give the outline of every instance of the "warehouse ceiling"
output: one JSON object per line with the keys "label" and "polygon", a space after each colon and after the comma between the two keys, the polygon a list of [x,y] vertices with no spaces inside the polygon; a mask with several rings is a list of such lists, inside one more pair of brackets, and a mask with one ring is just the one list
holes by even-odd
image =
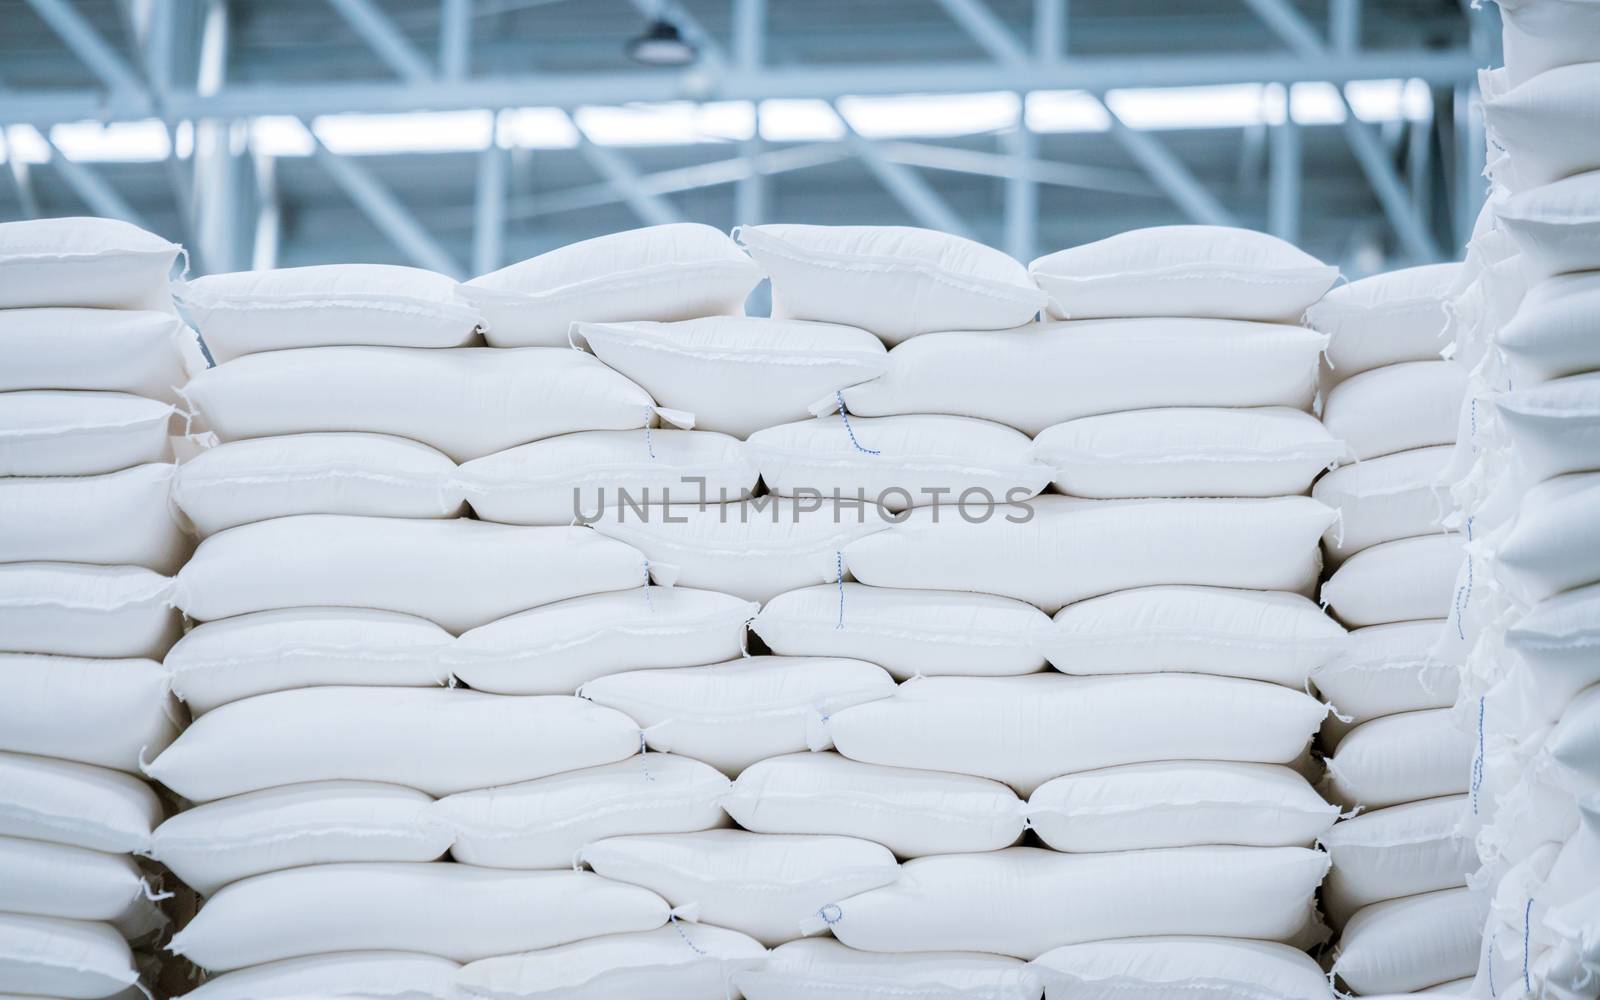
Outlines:
{"label": "warehouse ceiling", "polygon": [[[465,276],[602,232],[679,219],[722,227],[759,220],[923,225],[965,233],[1024,257],[1136,227],[1197,221],[1234,223],[1280,233],[1354,274],[1456,255],[1483,196],[1481,125],[1473,109],[1476,67],[1494,64],[1495,13],[1441,0],[1184,0],[293,0],[0,0],[0,123],[6,124],[0,219],[87,213],[125,216],[191,247],[196,271],[358,260],[421,264]],[[654,18],[668,22],[698,53],[685,68],[642,67],[625,50]]]}

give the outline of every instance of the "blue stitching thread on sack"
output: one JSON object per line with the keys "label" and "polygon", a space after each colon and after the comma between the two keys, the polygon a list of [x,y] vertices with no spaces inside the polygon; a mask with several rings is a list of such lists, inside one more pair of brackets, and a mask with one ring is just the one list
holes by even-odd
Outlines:
{"label": "blue stitching thread on sack", "polygon": [[644,780],[648,783],[653,783],[656,779],[651,773],[649,767],[647,753],[648,752],[646,734],[642,727],[639,731],[639,753],[641,757],[641,764]]}
{"label": "blue stitching thread on sack", "polygon": [[855,436],[852,426],[849,420],[842,394],[842,390],[836,390],[836,397],[839,412],[850,440],[854,447],[860,452],[870,455],[880,455],[881,451],[867,448],[862,445]]}
{"label": "blue stitching thread on sack", "polygon": [[696,945],[692,941],[678,924],[680,923],[680,918],[674,914],[669,913],[669,922],[674,928],[686,944],[697,954],[703,957],[708,956],[708,952]]}
{"label": "blue stitching thread on sack", "polygon": [[648,456],[653,459],[657,457],[654,453],[650,425],[653,412],[649,407],[645,407],[645,416],[644,430]]}
{"label": "blue stitching thread on sack", "polygon": [[845,595],[842,574],[843,570],[842,563],[842,550],[836,550],[836,578],[838,589],[838,619],[835,628],[841,631],[844,627],[844,601]]}
{"label": "blue stitching thread on sack", "polygon": [[842,909],[837,903],[829,903],[820,908],[817,912],[819,917],[826,924],[831,926],[837,923],[842,917]]}
{"label": "blue stitching thread on sack", "polygon": [[643,591],[647,606],[653,613],[653,602],[650,591],[651,586],[650,573],[650,565],[648,559],[645,558],[643,566],[644,575],[643,586]]}
{"label": "blue stitching thread on sack", "polygon": [[1485,707],[1485,696],[1480,696],[1479,700],[1478,723],[1478,752],[1472,764],[1471,777],[1472,811],[1474,815],[1479,815],[1479,791],[1484,776],[1485,762],[1485,744],[1484,729]]}
{"label": "blue stitching thread on sack", "polygon": [[1533,900],[1530,896],[1525,906],[1523,945],[1523,975],[1525,990],[1530,996],[1532,995],[1529,968],[1530,929],[1531,911]]}

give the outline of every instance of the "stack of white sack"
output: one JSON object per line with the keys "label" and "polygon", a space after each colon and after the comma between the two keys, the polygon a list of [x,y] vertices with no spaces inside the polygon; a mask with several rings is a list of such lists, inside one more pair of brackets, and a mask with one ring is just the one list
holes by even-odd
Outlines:
{"label": "stack of white sack", "polygon": [[1600,61],[1600,7],[1562,0],[1502,1],[1507,66],[1480,74],[1493,192],[1468,253],[1469,283],[1453,305],[1455,357],[1472,371],[1463,423],[1474,435],[1452,466],[1454,516],[1470,534],[1455,612],[1438,642],[1463,660],[1457,720],[1477,749],[1470,773],[1472,818],[1482,865],[1471,881],[1489,909],[1473,996],[1573,1000],[1600,992],[1600,739],[1600,670],[1594,652],[1600,629],[1600,433],[1600,358],[1593,327],[1600,282]]}
{"label": "stack of white sack", "polygon": [[136,985],[151,956],[129,946],[154,944],[166,921],[158,906],[160,877],[137,862],[164,810],[154,791],[138,776],[140,759],[157,753],[175,737],[182,714],[171,701],[159,660],[178,635],[181,621],[171,605],[171,578],[191,547],[169,508],[174,405],[191,359],[203,366],[193,335],[174,312],[167,281],[181,248],[125,223],[83,217],[0,224],[0,661],[6,693],[0,700],[0,993],[83,998],[107,997]]}
{"label": "stack of white sack", "polygon": [[[998,252],[928,231],[755,226],[738,235],[772,277],[775,322],[848,324],[891,344],[881,377],[817,394],[816,417],[754,431],[747,444],[784,527],[757,545],[713,511],[671,531],[621,537],[681,569],[680,579],[766,602],[752,628],[774,655],[696,670],[635,672],[589,682],[582,694],[636,716],[653,747],[697,757],[736,777],[724,807],[745,830],[592,843],[582,855],[598,872],[645,885],[777,947],[762,968],[734,976],[750,1000],[900,996],[913,987],[952,997],[1036,998],[1137,984],[1149,990],[1210,987],[1282,998],[1328,997],[1328,983],[1301,947],[1318,940],[1313,901],[1327,858],[1311,848],[1337,814],[1297,771],[1325,708],[1303,692],[1309,671],[1339,653],[1345,633],[1308,598],[1318,574],[1317,542],[1334,515],[1304,493],[1341,449],[1307,410],[1325,337],[1292,324],[1334,281],[1335,271],[1266,236],[1200,227],[1141,232],[1037,261],[1032,274]],[[766,853],[791,859],[775,886],[804,871],[821,898],[766,903],[764,923],[740,925],[759,893],[729,888]],[[669,401],[705,414],[696,395]],[[667,389],[630,370],[661,399]],[[1061,321],[1030,322],[1041,307]]]}
{"label": "stack of white sack", "polygon": [[1453,723],[1458,667],[1435,657],[1434,647],[1450,607],[1462,541],[1442,528],[1447,506],[1442,478],[1452,450],[1466,377],[1460,366],[1446,359],[1446,304],[1460,280],[1461,265],[1441,264],[1377,275],[1337,289],[1307,312],[1308,323],[1330,336],[1324,424],[1349,447],[1344,464],[1318,479],[1311,493],[1339,513],[1323,539],[1331,574],[1321,594],[1334,614],[1353,629],[1347,651],[1312,672],[1313,681],[1338,715],[1321,733],[1327,758],[1323,794],[1349,812],[1322,840],[1333,863],[1322,893],[1323,910],[1341,934],[1332,971],[1356,995],[1464,988],[1475,966],[1484,910],[1465,885],[1477,862],[1467,829],[1469,740]]}
{"label": "stack of white sack", "polygon": [[197,624],[166,657],[172,685],[197,719],[147,770],[196,805],[158,828],[151,851],[208,898],[170,947],[216,976],[195,991],[199,997],[498,994],[576,996],[586,989],[641,995],[668,981],[719,999],[732,969],[765,953],[755,940],[718,927],[685,925],[657,892],[572,869],[578,847],[607,835],[691,831],[717,826],[727,779],[705,763],[642,751],[640,726],[625,713],[572,696],[584,680],[638,666],[691,666],[739,657],[751,604],[727,595],[649,585],[671,573],[628,545],[574,524],[574,489],[720,474],[747,488],[755,479],[713,433],[655,431],[656,401],[635,383],[564,343],[573,320],[697,316],[736,308],[760,274],[729,238],[700,226],[670,226],[581,243],[481,280],[495,292],[479,311],[479,292],[417,269],[356,265],[204,277],[179,291],[220,364],[191,381],[186,392],[224,442],[181,468],[175,499],[205,538],[178,578],[176,601]]}

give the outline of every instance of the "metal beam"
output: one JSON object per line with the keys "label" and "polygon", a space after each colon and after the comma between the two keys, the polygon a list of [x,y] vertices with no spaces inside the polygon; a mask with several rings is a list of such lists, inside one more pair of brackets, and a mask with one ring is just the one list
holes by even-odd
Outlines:
{"label": "metal beam", "polygon": [[[238,269],[241,243],[236,237],[239,220],[238,201],[240,167],[232,148],[232,123],[226,120],[206,119],[194,123],[193,178],[191,188],[194,242],[199,271],[217,273]],[[231,31],[230,9],[227,0],[209,0],[204,6],[196,71],[197,92],[206,95],[218,93],[226,83]]]}
{"label": "metal beam", "polygon": [[752,72],[758,70],[765,62],[767,0],[734,0],[733,17],[734,54],[740,70]]}
{"label": "metal beam", "polygon": [[973,239],[970,229],[941,196],[913,169],[889,159],[881,154],[870,141],[857,138],[854,144],[856,154],[866,168],[921,226]]}
{"label": "metal beam", "polygon": [[1360,41],[1362,18],[1362,9],[1361,0],[1329,0],[1329,26],[1328,30],[1331,50],[1342,55],[1351,55],[1360,48]]}
{"label": "metal beam", "polygon": [[1267,231],[1291,243],[1298,242],[1302,207],[1301,198],[1302,174],[1301,137],[1299,126],[1286,115],[1284,122],[1269,127],[1270,145],[1267,218]]}
{"label": "metal beam", "polygon": [[56,146],[48,134],[41,133],[41,138],[51,152],[50,164],[63,180],[84,202],[94,215],[122,220],[145,229],[150,229],[149,224],[107,181],[91,168],[68,159]]}
{"label": "metal beam", "polygon": [[417,265],[460,279],[465,277],[463,269],[425,229],[405,205],[362,165],[331,152],[308,126],[307,130],[314,139],[314,156],[317,162],[385,236]]}
{"label": "metal beam", "polygon": [[492,142],[479,156],[475,193],[472,269],[475,275],[486,274],[501,268],[504,254],[507,185],[509,152]]}
{"label": "metal beam", "polygon": [[[1034,258],[1037,247],[1038,192],[1036,183],[1020,167],[1016,175],[1007,179],[1004,204],[1005,222],[1004,230],[1005,250],[1014,258],[1025,263]],[[1037,156],[1037,142],[1033,133],[1020,125],[1017,129],[1003,135],[1003,141],[1012,158],[1021,164],[1031,161]]]}
{"label": "metal beam", "polygon": [[440,14],[440,44],[439,60],[442,78],[450,80],[461,80],[466,78],[470,73],[473,20],[473,0],[442,0]]}
{"label": "metal beam", "polygon": [[257,153],[252,156],[256,183],[258,207],[252,247],[251,266],[253,270],[269,270],[277,267],[282,235],[282,214],[276,175],[275,159],[269,155]]}
{"label": "metal beam", "polygon": [[1136,130],[1128,126],[1102,98],[1111,123],[1111,134],[1150,177],[1194,223],[1235,227],[1238,223],[1229,211],[1210,193],[1178,158],[1150,132]]}
{"label": "metal beam", "polygon": [[[823,165],[848,158],[852,150],[844,143],[830,142],[803,145],[765,151],[749,158],[739,157],[637,176],[639,190],[658,195],[670,194],[737,182],[752,174],[771,175]],[[584,209],[624,201],[624,196],[609,182],[564,189],[531,198],[512,199],[507,216],[518,219]]]}
{"label": "metal beam", "polygon": [[129,65],[82,16],[74,6],[66,0],[28,0],[29,4],[82,62],[112,91],[134,94],[143,92],[142,83]]}
{"label": "metal beam", "polygon": [[[1407,194],[1405,187],[1376,134],[1358,118],[1341,85],[1338,89],[1344,111],[1343,130],[1348,144],[1406,252],[1416,263],[1442,259],[1440,250]],[[1246,4],[1296,53],[1308,59],[1326,58],[1330,53],[1316,32],[1286,0],[1245,0]]]}
{"label": "metal beam", "polygon": [[[39,204],[33,188],[30,166],[25,160],[15,155],[8,155],[6,159],[9,173],[17,196],[22,218],[27,219],[39,218],[41,214]],[[0,138],[4,138],[8,153],[16,148],[9,135],[14,129],[0,129]]]}
{"label": "metal beam", "polygon": [[981,0],[938,0],[940,5],[982,49],[999,62],[1015,65],[1028,63],[1028,53],[1001,19]]}
{"label": "metal beam", "polygon": [[[164,107],[165,97],[171,90],[175,27],[175,4],[166,0],[125,0],[119,4],[128,36],[134,40],[139,73],[158,111]],[[177,156],[175,122],[163,113],[161,123],[168,145],[168,153],[163,165],[172,191],[178,221],[178,241],[189,244],[198,243],[194,230],[195,212],[192,179],[185,163]]]}
{"label": "metal beam", "polygon": [[610,184],[616,188],[621,197],[646,225],[658,225],[683,221],[681,213],[662,196],[646,189],[641,185],[638,172],[613,150],[585,141],[579,145],[580,152],[593,168]]}
{"label": "metal beam", "polygon": [[1041,63],[1052,63],[1060,61],[1065,55],[1068,43],[1069,0],[1034,0],[1033,31],[1033,57]]}
{"label": "metal beam", "polygon": [[1140,195],[1161,195],[1163,191],[1142,174],[1124,169],[1073,164],[1032,158],[1019,159],[1015,155],[926,143],[886,140],[875,143],[876,150],[889,159],[912,166],[1005,178],[1023,177],[1038,184]]}
{"label": "metal beam", "polygon": [[380,58],[403,79],[413,84],[429,82],[435,74],[427,61],[387,15],[370,0],[326,0]]}
{"label": "metal beam", "polygon": [[[734,0],[734,55],[740,70],[757,72],[765,63],[767,0]],[[767,183],[766,175],[753,169],[735,183],[735,225],[758,225],[766,218]],[[741,155],[746,158],[758,157],[764,148],[760,133],[759,105],[756,111],[755,134],[741,144]]]}
{"label": "metal beam", "polygon": [[[261,115],[314,116],[330,112],[369,113],[475,109],[541,105],[561,107],[679,99],[752,100],[916,93],[943,94],[981,91],[1059,89],[1097,92],[1124,87],[1166,87],[1259,82],[1341,82],[1364,79],[1412,78],[1452,85],[1473,79],[1479,63],[1467,50],[1396,49],[1364,52],[1352,58],[1237,53],[1160,57],[1107,57],[1064,60],[1056,64],[997,65],[993,61],[767,68],[751,73],[733,68],[686,74],[652,71],[510,75],[431,83],[347,82],[237,84],[211,96],[174,92],[168,109],[173,118],[250,117]],[[148,93],[108,94],[97,91],[11,92],[0,106],[0,121],[41,125],[92,119],[112,121],[151,117],[155,112]]]}

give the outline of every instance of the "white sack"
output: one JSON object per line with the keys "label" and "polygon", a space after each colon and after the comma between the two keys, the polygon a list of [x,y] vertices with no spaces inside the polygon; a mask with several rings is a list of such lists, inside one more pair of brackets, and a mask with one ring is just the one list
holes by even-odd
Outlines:
{"label": "white sack", "polygon": [[748,934],[769,947],[801,937],[801,923],[826,903],[894,882],[900,868],[891,852],[879,844],[849,837],[761,834],[738,830],[712,830],[694,833],[648,834],[609,838],[590,843],[581,850],[580,859],[604,877],[652,889],[675,907],[696,907],[701,920]]}
{"label": "white sack", "polygon": [[634,671],[610,675],[588,682],[578,692],[581,697],[617,710],[637,721],[651,750],[681,753],[733,775],[757,761],[780,754],[830,748],[830,721],[844,708],[893,695],[896,689],[892,678],[879,666],[859,660],[805,657],[755,656],[707,666]]}
{"label": "white sack", "polygon": [[130,855],[107,853],[78,847],[27,839],[0,838],[0,911],[82,920],[115,921],[130,914],[137,904],[145,901],[147,886],[138,865]]}
{"label": "white sack", "polygon": [[285,784],[336,779],[392,782],[436,795],[515,782],[622,759],[640,750],[637,726],[620,713],[570,697],[508,697],[463,690],[327,687],[276,692],[225,705],[196,720],[171,748],[146,767],[146,773],[186,798],[201,802]]}
{"label": "white sack", "polygon": [[449,671],[438,662],[439,651],[451,641],[451,635],[429,621],[409,615],[363,608],[303,608],[257,612],[204,623],[190,630],[168,653],[164,665],[171,674],[173,690],[196,717],[223,704],[276,691],[325,686],[419,687],[441,686],[449,682]]}
{"label": "white sack", "polygon": [[506,526],[466,519],[418,520],[327,515],[304,515],[244,525],[206,538],[178,576],[175,602],[190,616],[203,622],[268,609],[316,606],[365,607],[423,616],[451,632],[461,632],[525,609],[584,594],[642,586],[647,577],[644,559],[635,549],[581,528]]}
{"label": "white sack", "polygon": [[188,365],[205,366],[193,333],[171,311],[133,311],[81,308],[40,308],[0,310],[0,392],[42,389],[122,392],[165,402],[177,401],[176,390],[188,380]]}
{"label": "white sack", "polygon": [[736,973],[735,984],[747,1000],[893,1000],[913,995],[920,1000],[1040,1000],[1042,984],[1034,971],[1015,959],[997,955],[974,953],[922,953],[894,954],[853,951],[831,938],[821,937],[789,942],[773,950],[761,967]]}
{"label": "white sack", "polygon": [[1322,587],[1321,598],[1340,621],[1352,628],[1394,622],[1447,618],[1455,598],[1454,581],[1465,554],[1465,540],[1460,536],[1436,533],[1375,544],[1344,561]]}
{"label": "white sack", "polygon": [[1039,643],[1051,627],[1048,617],[1031,604],[985,594],[872,587],[848,582],[841,585],[821,585],[794,590],[769,599],[750,626],[774,653],[789,656],[838,656],[878,663],[899,681],[919,675],[969,675],[992,676],[1031,673],[1046,667]]}
{"label": "white sack", "polygon": [[6,654],[0,656],[0,728],[0,750],[60,758],[137,774],[141,757],[147,761],[166,747],[177,735],[177,712],[167,688],[167,673],[158,662],[139,659],[84,659],[69,657]]}
{"label": "white sack", "polygon": [[871,416],[912,413],[942,413],[981,418],[1007,424],[1033,436],[1055,424],[1083,416],[1161,406],[1287,406],[1306,409],[1312,400],[1319,354],[1327,337],[1297,326],[1224,320],[1157,318],[1044,323],[1002,333],[956,332],[920,337],[891,351],[884,376],[842,392],[850,413]]}
{"label": "white sack", "polygon": [[1600,371],[1565,378],[1505,393],[1494,398],[1495,410],[1514,450],[1516,461],[1534,483],[1568,473],[1600,469]]}
{"label": "white sack", "polygon": [[465,966],[454,979],[457,990],[466,996],[528,1000],[612,1000],[629,997],[648,997],[652,1000],[726,1000],[731,994],[730,979],[737,969],[760,966],[767,949],[744,934],[714,926],[678,922],[652,931],[603,936],[532,952],[482,959]]}
{"label": "white sack", "polygon": [[1429,619],[1368,626],[1351,631],[1345,652],[1311,671],[1310,677],[1319,692],[1341,714],[1358,723],[1383,716],[1423,709],[1450,707],[1455,702],[1459,679],[1459,667],[1436,658],[1430,651],[1446,625],[1443,620]]}
{"label": "white sack", "polygon": [[481,311],[486,323],[485,337],[493,347],[566,346],[569,327],[576,321],[682,320],[705,316],[741,314],[746,297],[762,278],[761,270],[723,233],[701,223],[673,223],[614,233],[562,247],[461,284],[457,292]]}
{"label": "white sack", "polygon": [[113,472],[144,463],[160,462],[168,456],[168,428],[175,407],[170,404],[125,393],[43,390],[0,393],[0,476],[86,476]]}
{"label": "white sack", "polygon": [[461,863],[501,868],[566,868],[573,865],[580,847],[602,838],[629,834],[692,832],[726,824],[719,803],[731,784],[726,776],[701,761],[669,754],[647,753],[610,764],[560,773],[528,782],[462,792],[440,799],[433,812],[456,831],[451,855]]}
{"label": "white sack", "polygon": [[465,962],[502,954],[553,946],[598,935],[654,929],[667,921],[668,907],[655,893],[581,872],[514,872],[440,863],[360,863],[313,866],[270,873],[232,884],[213,896],[169,945],[170,950],[213,972],[295,957],[358,950],[418,952]]}
{"label": "white sack", "polygon": [[1564,593],[1542,602],[1508,629],[1504,639],[1506,648],[1514,653],[1528,672],[1536,701],[1548,720],[1554,721],[1577,694],[1585,688],[1600,682],[1600,615],[1600,583]]}
{"label": "white sack", "polygon": [[456,481],[477,515],[484,520],[518,524],[570,524],[618,517],[618,507],[700,503],[739,498],[755,489],[757,470],[736,438],[714,432],[667,429],[620,431],[584,431],[536,441],[467,462],[457,470]]}
{"label": "white sack", "polygon": [[1492,141],[1505,151],[1510,185],[1517,190],[1532,188],[1587,171],[1600,169],[1600,63],[1592,61],[1551,69],[1515,86],[1504,69],[1479,73],[1485,89],[1482,105],[1485,127]]}
{"label": "white sack", "polygon": [[759,833],[835,835],[860,838],[882,844],[901,857],[994,850],[1015,844],[1024,831],[1023,804],[1008,786],[974,776],[863,764],[830,752],[785,755],[760,761],[745,769],[722,800],[723,807],[742,828]]}
{"label": "white sack", "polygon": [[582,596],[539,607],[473,629],[439,651],[439,665],[475,689],[505,694],[570,694],[590,680],[622,671],[703,665],[738,658],[745,648],[745,625],[757,612],[759,605],[724,594],[681,587],[655,587]]}
{"label": "white sack", "polygon": [[446,854],[453,836],[449,826],[431,815],[432,797],[398,785],[351,781],[326,781],[269,788],[195,806],[168,819],[154,832],[149,853],[199,894],[210,896],[224,885],[265,872],[326,863],[433,861]]}
{"label": "white sack", "polygon": [[1297,936],[1312,918],[1314,892],[1327,867],[1326,855],[1303,848],[1202,847],[1079,855],[1023,847],[979,854],[929,857],[906,862],[894,884],[824,906],[816,918],[847,946],[872,951],[963,950],[991,952],[1031,959],[1062,945],[1114,937],[1190,934],[1283,940]]}
{"label": "white sack", "polygon": [[184,996],[199,1000],[291,1000],[305,996],[383,998],[387,1000],[451,1000],[458,963],[443,958],[418,954],[355,951],[270,962],[207,979]]}
{"label": "white sack", "polygon": [[1501,572],[1516,594],[1531,602],[1541,601],[1561,591],[1600,581],[1600,499],[1600,471],[1559,476],[1529,489],[1513,522],[1495,545],[1493,553]]}
{"label": "white sack", "polygon": [[1301,949],[1280,943],[1215,937],[1156,937],[1088,942],[1054,949],[1036,958],[1031,965],[1046,982],[1049,1000],[1186,1000],[1222,996],[1269,1000],[1330,1000],[1330,987],[1319,965]]}
{"label": "white sack", "polygon": [[842,755],[864,762],[974,774],[1003,781],[1025,795],[1048,779],[1067,773],[1136,762],[1175,759],[1237,760],[1287,763],[1303,752],[1325,713],[1324,707],[1302,692],[1260,682],[1187,674],[1087,677],[1041,674],[1015,678],[930,678],[904,683],[891,697],[833,713],[827,728]]}
{"label": "white sack", "polygon": [[1576,794],[1588,794],[1600,789],[1600,686],[1591,686],[1572,700],[1550,735],[1545,748],[1562,772],[1562,784]]}
{"label": "white sack", "polygon": [[132,310],[172,310],[168,275],[182,248],[127,222],[107,218],[64,217],[0,223],[0,309],[61,306]]}
{"label": "white sack", "polygon": [[1497,0],[1502,28],[1505,65],[1514,82],[1521,82],[1554,67],[1594,61],[1594,39],[1600,36],[1600,11],[1591,0]]}
{"label": "white sack", "polygon": [[1081,853],[1206,845],[1277,846],[1310,846],[1337,820],[1338,808],[1325,802],[1300,774],[1282,765],[1223,761],[1172,760],[1124,765],[1066,775],[1044,783],[1030,796],[1026,809],[1029,825],[1046,845],[1060,852]]}
{"label": "white sack", "polygon": [[381,264],[343,263],[208,275],[174,285],[175,298],[202,333],[208,349],[218,364],[252,353],[310,347],[366,345],[427,348],[459,347],[472,343],[481,319],[476,309],[456,295],[457,282],[447,276],[420,268]]}
{"label": "white sack", "polygon": [[1323,411],[1323,422],[1332,435],[1346,444],[1350,456],[1359,461],[1418,448],[1452,444],[1456,439],[1458,418],[1466,389],[1467,376],[1462,366],[1447,360],[1407,362],[1367,371],[1341,382],[1329,392]]}
{"label": "white sack", "polygon": [[636,382],[662,405],[694,413],[696,426],[745,438],[755,431],[807,417],[811,403],[834,396],[839,390],[881,375],[887,364],[886,350],[877,338],[855,327],[741,316],[719,316],[673,323],[574,324],[573,343],[586,347],[605,364]]}
{"label": "white sack", "polygon": [[1320,478],[1312,489],[1312,497],[1341,513],[1339,520],[1326,531],[1323,542],[1330,560],[1338,561],[1380,543],[1437,532],[1451,507],[1442,480],[1453,453],[1453,446],[1445,445],[1408,450],[1343,466]]}
{"label": "white sack", "polygon": [[113,853],[128,853],[142,850],[148,843],[152,829],[161,819],[162,807],[150,785],[128,774],[96,766],[24,754],[0,753],[0,836],[25,838]]}
{"label": "white sack", "polygon": [[875,505],[847,501],[798,500],[767,495],[746,501],[682,508],[650,508],[643,513],[620,511],[592,524],[598,534],[627,543],[651,561],[676,566],[678,584],[722,592],[750,601],[765,601],[786,591],[824,582],[838,583],[843,551],[850,542],[891,526],[887,515]]}
{"label": "white sack", "polygon": [[1316,577],[1319,563],[1317,541],[1335,514],[1306,496],[1269,499],[1169,499],[1098,501],[1045,495],[1017,507],[1003,507],[965,519],[949,508],[918,508],[889,530],[855,541],[845,550],[845,564],[858,581],[874,586],[976,591],[1025,600],[1051,613],[1072,602],[1125,589],[1165,584],[1187,584],[1270,590],[1305,590]]}
{"label": "white sack", "polygon": [[1345,648],[1345,632],[1312,601],[1298,594],[1193,586],[1154,586],[1116,592],[1066,605],[1057,614],[1042,647],[1054,667],[1063,673],[1085,675],[1178,671],[1265,680],[1303,690],[1309,672]]}
{"label": "white sack", "polygon": [[1408,992],[1470,975],[1476,969],[1484,919],[1482,900],[1472,889],[1454,888],[1375,903],[1357,912],[1346,924],[1331,972],[1357,993]]}
{"label": "white sack", "polygon": [[172,579],[141,567],[42,562],[0,564],[0,650],[86,657],[159,659],[177,638],[182,627],[178,613],[171,606]]}
{"label": "white sack", "polygon": [[1550,277],[1529,289],[1510,321],[1495,331],[1495,341],[1515,376],[1513,384],[1521,385],[1600,369],[1600,345],[1592,335],[1592,319],[1600,310],[1600,274],[1585,272]]}
{"label": "white sack", "polygon": [[269,352],[240,358],[202,373],[189,383],[185,393],[223,440],[330,431],[374,432],[405,437],[433,446],[459,463],[541,438],[582,430],[643,428],[654,417],[653,399],[642,389],[589,355],[567,349],[497,350],[483,347],[446,350],[380,347],[324,347]]}
{"label": "white sack", "polygon": [[104,565],[139,565],[167,575],[178,571],[192,547],[173,516],[169,496],[176,466],[165,464],[148,464],[100,476],[20,478],[0,478],[0,562],[47,561]]}
{"label": "white sack", "polygon": [[1592,171],[1513,195],[1497,208],[1499,224],[1527,257],[1526,268],[1537,278],[1572,272],[1600,269],[1600,171]]}
{"label": "white sack", "polygon": [[1321,844],[1329,853],[1333,865],[1322,891],[1323,907],[1335,921],[1343,923],[1358,909],[1374,902],[1466,885],[1468,875],[1478,868],[1478,856],[1471,836],[1465,829],[1470,807],[1468,795],[1452,795],[1395,805],[1363,813],[1340,823],[1321,836]]}
{"label": "white sack", "polygon": [[9,996],[54,997],[64,1000],[96,1000],[118,994],[139,981],[129,945],[113,927],[102,923],[0,913],[0,991]]}
{"label": "white sack", "polygon": [[1226,226],[1178,225],[1138,229],[1040,257],[1029,264],[1029,274],[1049,297],[1048,314],[1055,319],[1081,319],[1160,316],[1229,318],[1293,323],[1334,284],[1340,273],[1285,241],[1264,233]]}
{"label": "white sack", "polygon": [[1340,740],[1335,753],[1326,760],[1327,774],[1321,790],[1328,799],[1348,808],[1358,806],[1371,809],[1438,796],[1462,794],[1468,790],[1474,741],[1456,726],[1449,708],[1402,713],[1371,720],[1353,728]]}
{"label": "white sack", "polygon": [[948,233],[910,227],[785,225],[740,226],[733,234],[771,278],[773,318],[843,323],[869,330],[891,345],[926,332],[952,329],[999,330],[1031,322],[1047,301],[1021,264],[998,250]]}
{"label": "white sack", "polygon": [[1047,428],[1036,438],[1034,458],[1053,467],[1056,490],[1070,495],[1102,499],[1137,497],[1269,497],[1304,493],[1316,475],[1344,455],[1344,447],[1310,414],[1283,406],[1239,409],[1181,407],[1131,411],[1080,418]]}
{"label": "white sack", "polygon": [[1022,433],[1000,424],[967,418],[933,415],[849,418],[837,414],[768,428],[751,435],[746,447],[769,491],[784,496],[813,495],[855,497],[876,503],[893,512],[934,503],[1012,501],[1034,496],[1048,485],[1051,469],[1032,460],[1033,443]]}
{"label": "white sack", "polygon": [[173,484],[173,499],[202,537],[242,524],[300,514],[330,514],[414,518],[453,517],[462,507],[461,491],[453,482],[456,464],[432,447],[407,439],[376,434],[316,433],[233,441],[207,450],[180,466]]}
{"label": "white sack", "polygon": [[1446,344],[1447,317],[1444,304],[1456,290],[1463,273],[1463,264],[1443,263],[1381,273],[1335,288],[1305,311],[1306,324],[1330,337],[1326,357],[1333,379],[1344,379],[1365,371],[1397,363],[1438,359]]}

